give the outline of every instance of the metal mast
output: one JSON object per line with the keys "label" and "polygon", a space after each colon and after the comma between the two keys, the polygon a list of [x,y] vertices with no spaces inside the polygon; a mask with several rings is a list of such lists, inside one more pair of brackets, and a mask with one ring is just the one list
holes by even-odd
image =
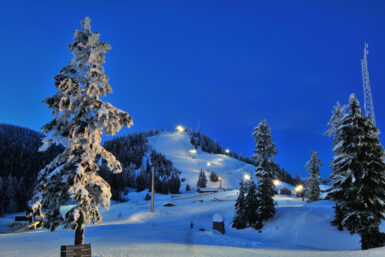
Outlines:
{"label": "metal mast", "polygon": [[374,125],[376,126],[374,110],[372,97],[370,85],[368,69],[367,60],[367,55],[369,54],[368,49],[368,45],[365,41],[364,54],[364,56],[362,60],[361,58],[362,74],[363,83],[364,101],[365,115],[367,116],[371,116]]}

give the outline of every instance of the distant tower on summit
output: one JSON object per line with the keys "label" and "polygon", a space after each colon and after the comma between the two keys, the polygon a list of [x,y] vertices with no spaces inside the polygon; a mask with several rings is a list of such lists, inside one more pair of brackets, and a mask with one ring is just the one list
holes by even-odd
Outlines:
{"label": "distant tower on summit", "polygon": [[368,49],[368,45],[365,41],[364,54],[364,56],[362,60],[361,58],[362,74],[363,83],[364,101],[365,115],[367,116],[371,116],[374,125],[376,126],[375,115],[374,111],[373,102],[370,85],[368,69],[367,60],[367,55],[369,54]]}

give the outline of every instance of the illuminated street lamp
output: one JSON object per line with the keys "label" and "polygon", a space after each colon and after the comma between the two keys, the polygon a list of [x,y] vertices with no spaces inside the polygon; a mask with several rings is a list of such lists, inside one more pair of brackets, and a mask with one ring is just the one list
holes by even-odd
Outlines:
{"label": "illuminated street lamp", "polygon": [[303,188],[304,190],[303,185],[297,185],[295,188],[296,196],[299,197],[297,196],[302,196],[302,201],[304,201],[304,197],[303,190]]}
{"label": "illuminated street lamp", "polygon": [[303,185],[299,185],[295,187],[295,190],[297,193],[302,192],[303,188]]}
{"label": "illuminated street lamp", "polygon": [[227,149],[226,148],[225,153],[229,154],[227,153],[230,153],[230,151],[231,150]]}
{"label": "illuminated street lamp", "polygon": [[209,162],[208,161],[206,165],[208,166],[206,167],[209,167],[211,166],[211,163]]}
{"label": "illuminated street lamp", "polygon": [[176,127],[176,131],[180,132],[184,132],[185,130],[185,128],[183,126],[179,125]]}
{"label": "illuminated street lamp", "polygon": [[244,177],[245,182],[246,181],[250,180],[250,175],[249,174],[245,174]]}
{"label": "illuminated street lamp", "polygon": [[282,183],[277,179],[276,178],[273,182],[274,186],[277,187]]}

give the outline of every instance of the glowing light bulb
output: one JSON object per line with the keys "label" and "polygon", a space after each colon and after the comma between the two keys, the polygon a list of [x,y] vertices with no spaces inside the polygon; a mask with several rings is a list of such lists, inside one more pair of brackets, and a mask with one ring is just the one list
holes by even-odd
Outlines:
{"label": "glowing light bulb", "polygon": [[185,128],[183,126],[179,125],[176,127],[176,130],[179,132],[184,132],[185,130]]}

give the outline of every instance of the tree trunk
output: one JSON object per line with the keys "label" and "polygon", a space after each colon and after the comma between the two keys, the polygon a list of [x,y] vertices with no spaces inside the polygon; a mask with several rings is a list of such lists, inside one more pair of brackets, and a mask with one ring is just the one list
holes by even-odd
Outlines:
{"label": "tree trunk", "polygon": [[75,243],[73,244],[77,245],[80,245],[84,243],[84,234],[85,230],[81,225],[77,227],[75,231]]}
{"label": "tree trunk", "polygon": [[85,227],[84,222],[83,213],[80,213],[80,216],[78,220],[77,221],[77,226],[75,230],[75,245],[80,245],[84,243],[84,237]]}

